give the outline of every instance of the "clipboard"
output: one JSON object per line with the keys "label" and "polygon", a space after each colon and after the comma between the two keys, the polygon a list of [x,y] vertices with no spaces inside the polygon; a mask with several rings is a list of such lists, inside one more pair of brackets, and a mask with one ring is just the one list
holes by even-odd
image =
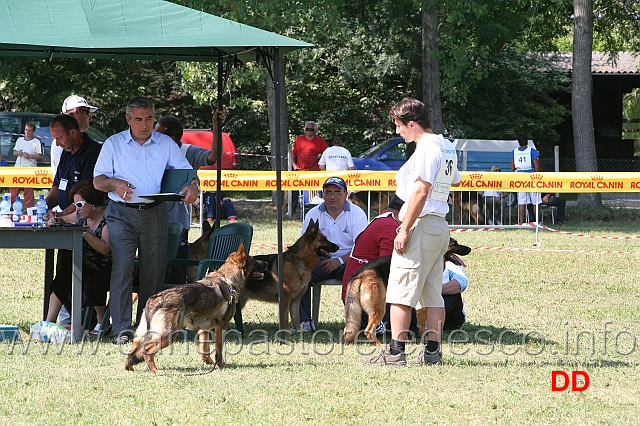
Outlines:
{"label": "clipboard", "polygon": [[[161,194],[154,194],[156,195],[173,194],[177,195],[181,192],[183,188],[191,184],[192,181],[197,178],[197,171],[194,169],[166,169],[161,183]],[[177,201],[182,200],[179,197]]]}

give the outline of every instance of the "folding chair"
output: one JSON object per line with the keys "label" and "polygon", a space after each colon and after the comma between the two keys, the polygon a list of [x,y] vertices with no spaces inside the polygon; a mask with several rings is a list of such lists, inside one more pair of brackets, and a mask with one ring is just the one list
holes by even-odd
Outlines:
{"label": "folding chair", "polygon": [[[247,223],[239,222],[235,222],[223,226],[214,230],[210,237],[207,253],[207,258],[199,262],[196,280],[203,278],[208,273],[220,268],[230,254],[237,251],[241,241],[243,242],[246,254],[249,254],[253,231],[253,227]],[[236,328],[243,337],[244,333],[242,315],[240,307],[236,307],[236,311],[234,317]]]}

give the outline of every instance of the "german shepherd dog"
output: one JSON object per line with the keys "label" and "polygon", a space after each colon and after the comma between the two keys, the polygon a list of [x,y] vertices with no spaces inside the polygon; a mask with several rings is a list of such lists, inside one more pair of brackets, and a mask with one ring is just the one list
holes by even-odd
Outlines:
{"label": "german shepherd dog", "polygon": [[[390,270],[391,256],[384,256],[368,263],[359,268],[350,279],[348,284],[345,302],[345,315],[344,344],[352,344],[359,333],[363,311],[367,313],[369,318],[363,334],[372,342],[380,345],[375,332],[376,327],[385,314],[386,304],[386,292]],[[449,261],[459,265],[465,265],[457,255],[468,255],[472,248],[459,244],[455,239],[450,238],[449,245],[444,257],[445,261]],[[418,318],[419,334],[423,334],[419,324],[426,324],[426,309],[420,309],[416,314]]]}
{"label": "german shepherd dog", "polygon": [[[369,204],[372,212],[376,212],[380,213],[388,207],[390,196],[388,192],[384,191],[360,191],[358,192],[354,192],[349,195],[349,201],[361,208],[364,212],[368,212]],[[370,198],[370,204],[369,201],[369,196]]]}
{"label": "german shepherd dog", "polygon": [[[126,370],[133,371],[133,367],[144,360],[150,370],[155,374],[158,370],[153,359],[157,352],[173,343],[174,335],[180,332],[183,327],[198,331],[198,339],[201,356],[204,362],[222,368],[224,364],[222,353],[224,338],[223,333],[234,314],[238,297],[242,292],[248,279],[263,277],[268,265],[245,254],[243,242],[239,245],[238,251],[230,255],[222,266],[199,281],[167,289],[149,298],[146,305],[125,365]],[[215,331],[215,362],[211,359],[209,343],[211,329]]]}
{"label": "german shepherd dog", "polygon": [[[318,221],[311,220],[303,235],[283,253],[283,283],[285,312],[289,313],[292,325],[299,331],[301,330],[299,311],[300,300],[307,288],[310,281],[312,272],[318,264],[320,257],[329,258],[331,253],[340,249],[337,245],[329,241],[319,229]],[[244,291],[239,295],[238,306],[242,309],[248,300],[257,300],[274,303],[278,303],[279,299],[278,292],[278,274],[277,254],[255,256],[255,260],[266,261],[270,273],[265,274],[263,279],[249,278]],[[288,328],[288,317],[286,322],[279,325],[281,330]]]}
{"label": "german shepherd dog", "polygon": [[462,224],[463,210],[469,211],[470,215],[474,220],[476,225],[480,225],[480,222],[484,222],[483,214],[484,200],[481,194],[475,191],[453,191],[453,203],[459,212],[460,222]]}

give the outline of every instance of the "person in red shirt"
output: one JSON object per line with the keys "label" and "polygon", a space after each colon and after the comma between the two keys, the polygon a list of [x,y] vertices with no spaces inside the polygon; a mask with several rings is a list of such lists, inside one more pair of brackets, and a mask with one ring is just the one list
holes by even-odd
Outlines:
{"label": "person in red shirt", "polygon": [[312,121],[308,121],[305,125],[305,134],[297,137],[293,145],[292,154],[292,164],[293,170],[310,171],[316,171],[320,170],[318,163],[322,153],[329,147],[323,139],[316,135],[316,124]]}
{"label": "person in red shirt", "polygon": [[[310,171],[320,171],[318,162],[322,154],[328,147],[327,143],[316,134],[317,127],[315,122],[311,121],[307,121],[305,125],[305,134],[297,137],[294,142],[292,150],[292,166],[293,170]],[[292,191],[292,210],[294,213],[298,205],[299,191]]]}
{"label": "person in red shirt", "polygon": [[404,203],[400,198],[394,195],[391,199],[387,208],[378,216],[372,220],[369,224],[358,236],[346,265],[345,271],[343,276],[342,295],[343,302],[346,297],[346,292],[348,283],[352,275],[363,265],[375,259],[385,256],[391,256],[394,249],[394,240],[399,223],[397,219],[399,211]]}
{"label": "person in red shirt", "polygon": [[[358,236],[346,265],[343,276],[342,291],[342,300],[345,301],[348,283],[351,277],[361,266],[375,259],[385,256],[391,256],[394,249],[394,240],[397,233],[396,231],[399,225],[398,218],[399,211],[404,203],[398,196],[394,194],[389,203],[388,207],[378,216],[372,220],[369,224]],[[389,320],[389,307],[387,304],[385,314],[381,322],[376,329],[376,334],[384,334],[388,328]],[[363,312],[362,319],[362,330],[366,327],[368,320],[367,314]],[[417,331],[415,315],[410,328],[414,331]]]}

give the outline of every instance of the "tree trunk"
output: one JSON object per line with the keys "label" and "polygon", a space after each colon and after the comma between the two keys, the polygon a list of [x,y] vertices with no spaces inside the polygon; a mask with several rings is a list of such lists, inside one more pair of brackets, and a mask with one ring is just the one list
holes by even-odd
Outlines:
{"label": "tree trunk", "polygon": [[[285,81],[285,71],[284,60],[279,60],[279,73],[280,83],[277,85],[280,91],[280,134],[276,135],[275,86],[273,79],[273,75],[268,72],[266,77],[267,93],[268,115],[270,134],[272,162],[272,170],[276,170],[276,161],[281,161],[281,170],[284,171],[288,170],[289,133],[288,128],[288,110],[286,98]],[[281,143],[281,159],[276,158],[276,143]],[[275,198],[276,193],[274,190],[272,201],[275,206],[277,200]],[[275,64],[271,60],[271,70]]]}
{"label": "tree trunk", "polygon": [[439,62],[437,57],[439,48],[438,41],[438,0],[423,0],[422,25],[422,66],[423,88],[423,100],[428,109],[430,126],[432,131],[437,134],[441,134],[443,130],[441,103],[439,80]]}
{"label": "tree trunk", "polygon": [[[592,109],[592,81],[591,68],[593,33],[593,0],[574,0],[574,32],[572,78],[572,113],[576,168],[580,172],[597,172],[597,158],[595,146]],[[602,207],[601,193],[593,194],[579,194],[578,203],[590,207]]]}

